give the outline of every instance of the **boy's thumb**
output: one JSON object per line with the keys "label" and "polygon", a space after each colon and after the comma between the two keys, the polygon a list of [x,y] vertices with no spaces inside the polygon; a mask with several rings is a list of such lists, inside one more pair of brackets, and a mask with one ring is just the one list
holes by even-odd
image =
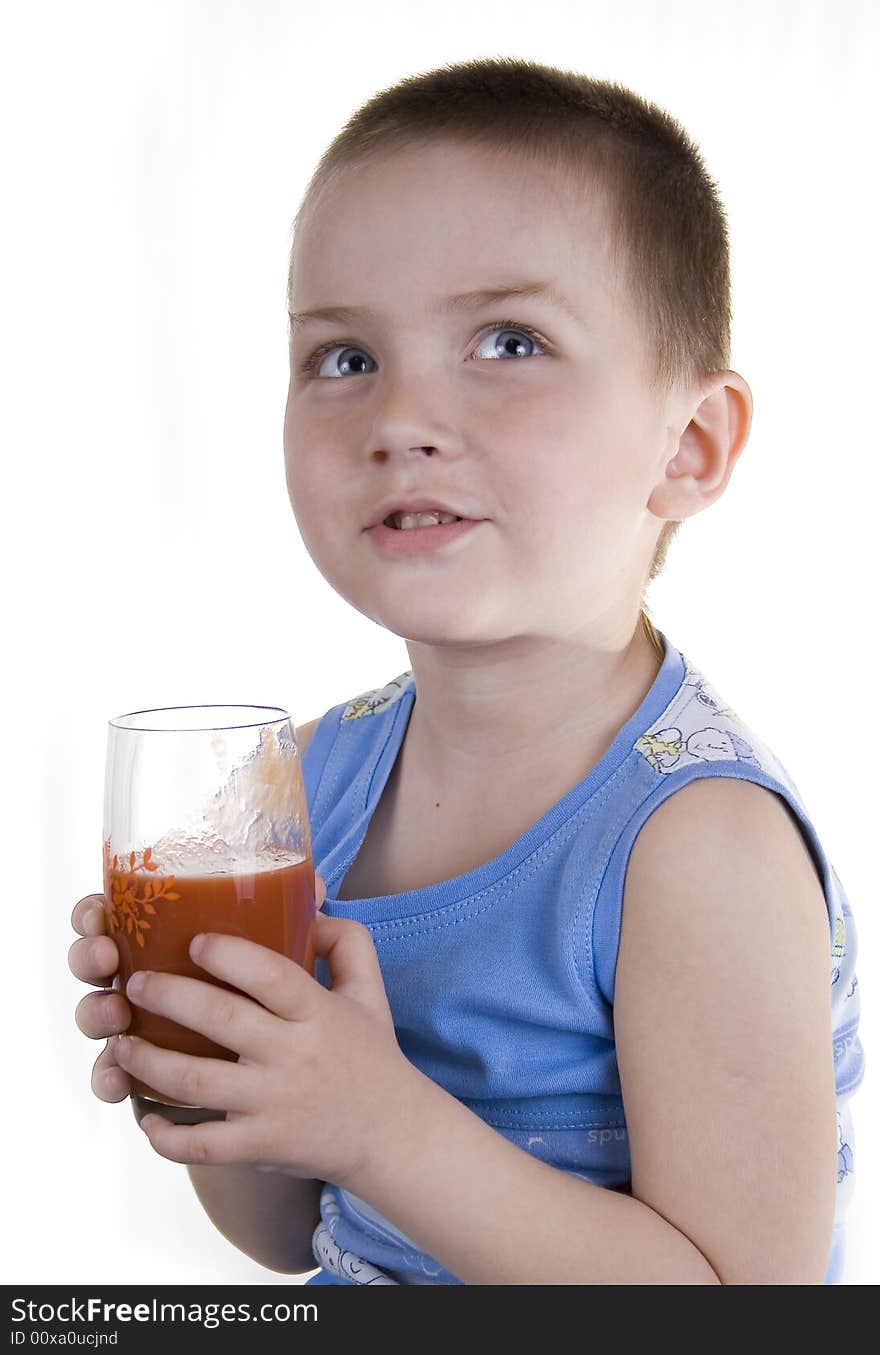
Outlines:
{"label": "boy's thumb", "polygon": [[321,876],[316,873],[314,877],[315,881],[315,892],[316,908],[320,910],[326,897],[327,891],[325,882]]}

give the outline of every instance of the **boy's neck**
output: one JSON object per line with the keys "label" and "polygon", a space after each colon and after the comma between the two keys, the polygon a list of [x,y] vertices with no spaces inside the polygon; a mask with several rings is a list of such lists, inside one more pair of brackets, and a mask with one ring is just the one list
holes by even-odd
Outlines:
{"label": "boy's neck", "polygon": [[659,672],[660,660],[640,621],[633,635],[619,647],[590,645],[586,639],[570,638],[563,641],[517,641],[515,646],[487,646],[481,651],[411,643],[407,646],[418,692],[401,752],[412,771],[422,770],[438,789],[460,794],[462,786],[484,784],[486,776],[515,778],[540,773],[542,761],[557,772],[569,762],[575,771],[587,758],[593,766],[644,699]]}

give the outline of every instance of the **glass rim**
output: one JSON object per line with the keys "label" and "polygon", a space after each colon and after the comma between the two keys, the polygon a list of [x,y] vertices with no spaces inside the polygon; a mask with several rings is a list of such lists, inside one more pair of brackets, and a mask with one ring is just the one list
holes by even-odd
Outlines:
{"label": "glass rim", "polygon": [[[255,728],[291,721],[290,713],[284,708],[274,706],[239,703],[210,703],[154,708],[129,712],[117,715],[108,720],[108,727],[125,732],[150,732],[173,733],[210,732]],[[192,725],[182,726],[135,724],[121,723],[140,717],[155,716],[166,713],[190,711],[208,711],[213,710],[242,711],[252,712],[265,711],[275,712],[275,718],[259,719],[244,723]]]}

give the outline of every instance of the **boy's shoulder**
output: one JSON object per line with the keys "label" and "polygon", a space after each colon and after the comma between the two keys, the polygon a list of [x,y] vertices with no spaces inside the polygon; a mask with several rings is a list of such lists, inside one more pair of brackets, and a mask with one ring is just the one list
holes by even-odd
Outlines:
{"label": "boy's shoulder", "polygon": [[366,691],[346,702],[338,710],[340,723],[374,716],[385,713],[400,700],[403,695],[412,688],[413,674],[409,669],[380,688]]}
{"label": "boy's shoulder", "polygon": [[346,721],[351,720],[360,720],[367,715],[382,715],[412,687],[412,671],[400,673],[399,678],[394,678],[383,687],[370,688],[347,701],[340,702],[338,706],[332,706],[322,715],[304,725],[297,725],[297,740],[302,752],[322,720]]}
{"label": "boy's shoulder", "polygon": [[679,649],[683,667],[682,679],[664,709],[636,739],[634,749],[662,777],[696,764],[729,761],[748,765],[794,788],[791,778],[783,765],[771,748],[718,690],[702,671]]}
{"label": "boy's shoulder", "polygon": [[634,840],[628,838],[631,865],[627,875],[630,893],[638,892],[637,880],[651,881],[667,871],[670,850],[685,870],[685,862],[702,863],[710,877],[722,861],[726,873],[736,865],[765,859],[788,863],[788,878],[799,882],[806,898],[818,890],[825,895],[836,938],[842,933],[842,911],[846,910],[845,896],[793,777],[773,750],[739,714],[692,661],[678,650],[683,663],[683,678],[662,712],[635,742],[633,749],[657,774],[640,812]]}
{"label": "boy's shoulder", "polygon": [[385,713],[412,687],[412,671],[406,671],[380,688],[364,691],[356,696],[329,709],[325,714],[297,728],[296,733],[300,756],[304,753],[315,733],[324,720],[339,724]]}

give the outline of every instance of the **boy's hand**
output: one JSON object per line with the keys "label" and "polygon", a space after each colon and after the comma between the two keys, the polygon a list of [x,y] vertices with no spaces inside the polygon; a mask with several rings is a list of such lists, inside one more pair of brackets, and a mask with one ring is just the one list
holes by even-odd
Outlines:
{"label": "boy's hand", "polygon": [[240,991],[233,993],[197,979],[155,972],[133,977],[127,989],[132,1002],[202,1034],[239,1055],[237,1062],[179,1054],[131,1037],[116,1041],[115,1057],[123,1068],[155,1089],[183,1103],[227,1111],[225,1120],[178,1126],[153,1113],[140,1122],[155,1151],[172,1161],[191,1164],[243,1163],[281,1168],[292,1175],[344,1183],[355,1178],[380,1141],[389,1116],[399,1116],[409,1078],[419,1075],[400,1050],[370,930],[358,922],[317,914],[312,937],[316,956],[326,957],[332,988],[325,988],[299,965],[269,949],[241,938],[212,933],[194,939],[190,953],[196,965]]}
{"label": "boy's hand", "polygon": [[[127,1098],[132,1088],[132,1078],[116,1061],[117,1040],[113,1038],[127,1029],[131,1020],[131,1007],[126,997],[119,991],[104,991],[87,994],[75,1008],[75,1020],[79,1029],[91,1039],[106,1039],[106,1046],[93,1065],[91,1087],[94,1094],[104,1102],[115,1103]],[[75,941],[69,949],[68,964],[75,977],[105,990],[111,990],[118,971],[119,959],[116,943],[109,937],[104,894],[91,894],[79,900],[73,909],[71,920],[73,928],[83,939]],[[316,873],[316,906],[320,908],[326,895],[326,885],[322,877]]]}
{"label": "boy's hand", "polygon": [[[76,1007],[75,1020],[80,1030],[91,1039],[107,1038],[107,1044],[94,1064],[91,1080],[92,1091],[100,1100],[116,1103],[128,1096],[131,1089],[131,1077],[116,1063],[115,1052],[117,1041],[113,1037],[127,1028],[131,1018],[131,1009],[125,997],[116,990],[86,994]],[[68,963],[73,975],[86,982],[109,990],[117,973],[119,960],[116,944],[107,933],[107,922],[103,894],[85,896],[74,907],[71,920],[75,931],[84,939],[75,941],[69,950]]]}

